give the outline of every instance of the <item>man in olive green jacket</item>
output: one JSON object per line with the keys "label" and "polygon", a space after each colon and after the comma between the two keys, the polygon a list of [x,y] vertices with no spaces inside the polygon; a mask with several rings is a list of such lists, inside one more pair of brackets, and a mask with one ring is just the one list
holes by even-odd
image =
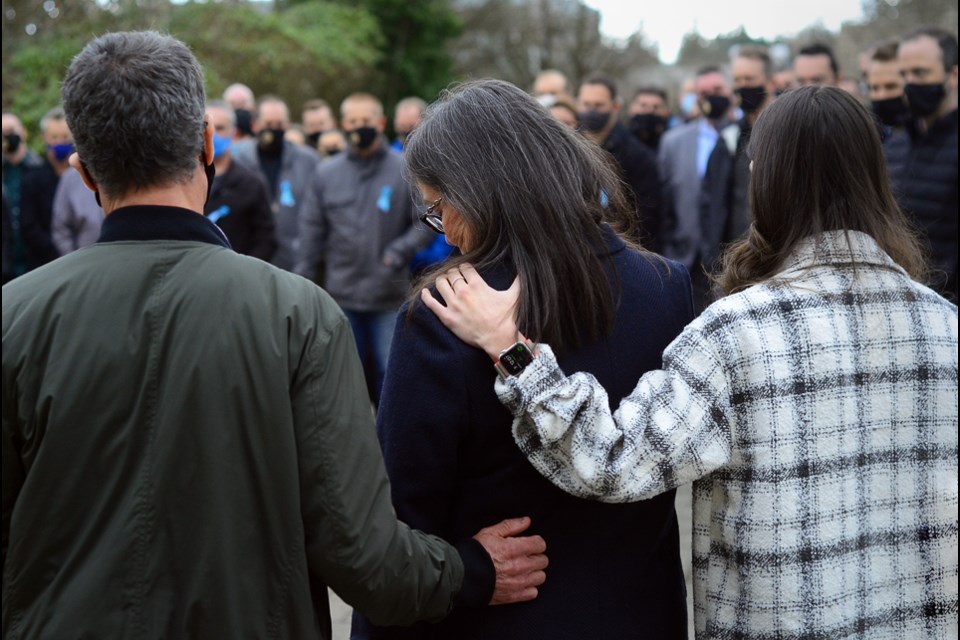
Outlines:
{"label": "man in olive green jacket", "polygon": [[396,521],[349,323],[328,296],[310,282],[233,251],[218,228],[201,215],[212,171],[212,129],[203,121],[203,72],[187,48],[171,37],[149,32],[105,35],[89,44],[74,60],[63,85],[63,101],[79,152],[72,159],[108,214],[98,242],[4,286],[2,323],[3,637],[194,638],[329,638],[328,586],[365,615],[388,625],[443,617],[452,607],[519,601],[535,597],[546,563],[542,538],[515,538],[529,520],[504,521],[453,547]]}

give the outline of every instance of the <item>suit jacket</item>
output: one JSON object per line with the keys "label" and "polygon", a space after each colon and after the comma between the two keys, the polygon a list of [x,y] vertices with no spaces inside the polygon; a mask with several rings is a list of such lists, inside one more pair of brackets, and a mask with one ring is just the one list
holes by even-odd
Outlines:
{"label": "suit jacket", "polygon": [[663,255],[683,263],[688,269],[693,269],[698,254],[700,235],[700,179],[697,169],[697,157],[699,121],[695,120],[670,130],[662,137],[658,153],[659,172],[663,193],[664,210],[663,221]]}
{"label": "suit jacket", "polygon": [[620,169],[622,179],[629,187],[628,199],[635,208],[637,217],[637,237],[644,246],[653,251],[660,252],[662,200],[657,167],[656,154],[633,136],[624,125],[617,122],[602,146],[612,155]]}
{"label": "suit jacket", "polygon": [[[561,491],[534,470],[511,439],[511,416],[494,395],[494,368],[485,353],[460,341],[422,304],[408,317],[401,311],[393,341],[378,417],[378,433],[384,452],[398,516],[407,523],[452,541],[504,517],[526,515],[532,517],[531,533],[541,534],[547,542],[550,562],[547,581],[535,601],[507,606],[457,609],[441,623],[406,629],[369,629],[356,622],[354,637],[482,639],[523,638],[527,640],[645,637],[669,640],[686,637],[686,619],[673,491],[636,504],[614,505],[579,499]],[[660,366],[662,351],[692,317],[690,282],[683,268],[634,251],[608,230],[606,246],[597,249],[610,256],[609,280],[622,286],[612,334],[568,352],[560,361],[565,372],[588,371],[598,377],[614,405],[628,393],[642,373]],[[501,265],[483,274],[492,287],[507,288],[515,274],[509,266]]]}
{"label": "suit jacket", "polygon": [[[700,198],[700,239],[697,260],[708,273],[714,271],[723,246],[735,240],[742,231],[738,226],[734,211],[734,192],[741,127],[737,124],[729,124],[721,130],[717,143],[709,158],[704,176],[701,181]],[[747,168],[749,178],[748,161]]]}

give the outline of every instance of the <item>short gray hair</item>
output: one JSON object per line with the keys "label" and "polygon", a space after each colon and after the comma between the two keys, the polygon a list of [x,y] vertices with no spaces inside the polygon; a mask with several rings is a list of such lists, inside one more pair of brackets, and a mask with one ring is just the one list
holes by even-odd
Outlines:
{"label": "short gray hair", "polygon": [[396,104],[395,111],[406,108],[417,108],[421,114],[427,109],[427,103],[421,98],[415,96],[411,96],[401,100]]}
{"label": "short gray hair", "polygon": [[193,176],[204,149],[204,81],[201,67],[186,45],[173,37],[153,31],[109,33],[93,40],[73,59],[62,86],[63,105],[78,153],[86,168],[105,194],[118,198],[133,189],[186,182]]}
{"label": "short gray hair", "polygon": [[66,117],[63,108],[58,106],[51,109],[42,117],[39,124],[41,133],[46,133],[47,127],[51,121],[61,121],[66,119]]}
{"label": "short gray hair", "polygon": [[224,111],[228,116],[232,128],[236,128],[236,112],[229,104],[222,100],[211,100],[206,103],[205,107],[205,111],[208,112],[212,109],[218,109]]}

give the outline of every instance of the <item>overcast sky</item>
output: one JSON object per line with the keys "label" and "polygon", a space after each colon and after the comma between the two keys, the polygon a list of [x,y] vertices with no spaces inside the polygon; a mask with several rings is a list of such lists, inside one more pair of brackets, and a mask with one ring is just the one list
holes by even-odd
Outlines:
{"label": "overcast sky", "polygon": [[656,3],[633,0],[585,0],[586,4],[601,11],[601,33],[616,38],[626,38],[641,27],[648,41],[658,44],[661,61],[668,63],[675,62],[683,36],[695,27],[703,37],[710,38],[736,30],[742,23],[750,36],[769,38],[794,35],[805,28],[819,21],[827,28],[834,31],[838,30],[842,22],[863,18],[861,0],[662,0]]}

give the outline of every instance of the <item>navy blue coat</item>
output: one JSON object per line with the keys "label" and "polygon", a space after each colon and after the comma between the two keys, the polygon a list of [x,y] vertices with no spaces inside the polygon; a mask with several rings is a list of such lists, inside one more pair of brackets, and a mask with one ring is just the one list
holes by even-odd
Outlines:
{"label": "navy blue coat", "polygon": [[[456,542],[508,517],[531,516],[531,533],[545,537],[550,564],[537,600],[515,605],[475,608],[457,607],[443,622],[406,629],[373,628],[354,618],[354,637],[490,639],[686,638],[687,616],[673,491],[641,503],[616,505],[583,500],[564,493],[538,474],[515,445],[510,431],[511,417],[494,394],[495,369],[483,351],[466,346],[447,329],[420,303],[409,320],[402,309],[395,331],[377,423],[398,516],[407,524]],[[643,373],[661,366],[662,351],[693,317],[690,280],[684,267],[633,251],[607,229],[607,247],[622,288],[613,334],[569,353],[559,361],[565,372],[590,371],[608,391],[613,407],[631,391]],[[505,268],[482,274],[492,287],[507,289],[515,274]],[[489,564],[487,592],[492,596],[493,564]]]}

